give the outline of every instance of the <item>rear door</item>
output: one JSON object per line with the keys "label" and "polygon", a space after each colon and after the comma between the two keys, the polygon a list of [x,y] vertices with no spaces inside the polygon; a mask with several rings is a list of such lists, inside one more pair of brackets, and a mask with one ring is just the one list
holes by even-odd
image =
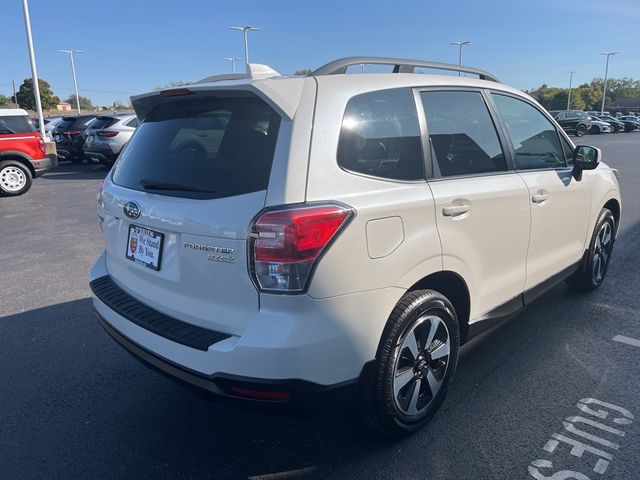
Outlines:
{"label": "rear door", "polygon": [[480,90],[427,90],[420,93],[425,114],[435,178],[429,182],[435,201],[437,225],[442,245],[444,269],[461,273],[472,291],[471,319],[475,318],[522,294],[525,280],[525,264],[529,233],[529,219],[528,191],[521,177],[509,168],[505,153],[483,95]]}
{"label": "rear door", "polygon": [[[579,261],[583,255],[590,214],[590,189],[588,179],[576,180],[572,175],[571,153],[561,145],[561,134],[547,117],[534,105],[519,98],[500,93],[492,93],[492,97],[508,135],[516,169],[527,185],[531,214],[531,235],[527,260],[527,272],[526,289],[532,288]],[[568,142],[562,138],[567,147]]]}
{"label": "rear door", "polygon": [[152,307],[176,318],[208,328],[234,334],[240,334],[258,310],[258,294],[250,278],[246,259],[248,227],[253,217],[263,208],[281,117],[263,101],[248,92],[224,96],[201,94],[174,98],[153,108],[141,124],[119,159],[101,197],[108,270],[115,281],[133,296]]}

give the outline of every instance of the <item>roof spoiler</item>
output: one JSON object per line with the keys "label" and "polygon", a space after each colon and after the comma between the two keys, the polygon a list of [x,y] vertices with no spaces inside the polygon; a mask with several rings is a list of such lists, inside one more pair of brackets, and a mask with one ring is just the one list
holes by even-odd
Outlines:
{"label": "roof spoiler", "polygon": [[204,83],[211,83],[225,81],[251,79],[263,79],[281,76],[281,74],[267,65],[259,64],[248,64],[248,73],[237,73],[216,75],[203,78],[195,83],[199,84]]}

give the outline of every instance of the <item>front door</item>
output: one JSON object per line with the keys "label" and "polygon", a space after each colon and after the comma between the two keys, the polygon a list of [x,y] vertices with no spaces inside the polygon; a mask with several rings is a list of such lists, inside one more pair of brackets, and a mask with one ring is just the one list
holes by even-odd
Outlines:
{"label": "front door", "polygon": [[555,127],[534,105],[517,98],[503,94],[492,93],[492,97],[509,137],[516,169],[527,185],[531,214],[531,232],[527,257],[527,271],[525,289],[530,289],[579,262],[583,255],[590,214],[590,189],[588,179],[577,180],[573,176],[570,146]]}

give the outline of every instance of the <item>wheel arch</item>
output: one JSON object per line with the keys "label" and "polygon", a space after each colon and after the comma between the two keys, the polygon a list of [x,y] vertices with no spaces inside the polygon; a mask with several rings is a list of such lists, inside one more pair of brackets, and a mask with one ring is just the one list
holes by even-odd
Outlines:
{"label": "wheel arch", "polygon": [[621,208],[620,204],[617,199],[611,197],[602,207],[609,209],[612,213],[614,217],[615,223],[615,230],[617,235],[619,228],[621,213]]}
{"label": "wheel arch", "polygon": [[29,170],[32,176],[32,177],[36,177],[36,173],[34,168],[29,157],[24,154],[20,152],[14,151],[4,151],[0,153],[0,161],[13,160],[21,163],[25,165]]}
{"label": "wheel arch", "polygon": [[469,289],[467,283],[462,276],[452,271],[444,270],[429,274],[412,285],[406,292],[410,292],[415,290],[428,289],[436,291],[447,297],[454,307],[457,316],[460,329],[460,339],[462,344],[466,341],[468,333],[471,305],[471,299]]}

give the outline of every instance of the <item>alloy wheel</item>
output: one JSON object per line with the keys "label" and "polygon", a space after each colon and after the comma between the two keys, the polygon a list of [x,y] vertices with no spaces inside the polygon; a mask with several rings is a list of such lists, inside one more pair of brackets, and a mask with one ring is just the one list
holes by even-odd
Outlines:
{"label": "alloy wheel", "polygon": [[450,335],[444,320],[438,316],[433,314],[419,317],[407,331],[396,350],[396,357],[393,380],[394,400],[398,409],[404,414],[410,416],[418,415],[425,410],[441,389],[449,365],[450,347]]}
{"label": "alloy wheel", "polygon": [[594,252],[592,269],[592,273],[594,282],[599,283],[603,280],[610,255],[613,241],[612,226],[610,222],[606,220],[602,225],[596,237],[594,248]]}

